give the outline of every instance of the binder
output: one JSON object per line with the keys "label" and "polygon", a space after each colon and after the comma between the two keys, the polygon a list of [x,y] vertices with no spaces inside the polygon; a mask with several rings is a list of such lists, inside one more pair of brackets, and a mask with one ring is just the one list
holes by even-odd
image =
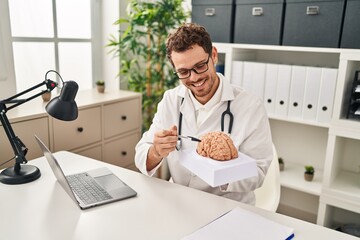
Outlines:
{"label": "binder", "polygon": [[314,121],[316,121],[317,115],[318,97],[319,95],[321,79],[322,69],[317,67],[307,67],[306,82],[304,99],[303,112],[303,119]]}
{"label": "binder", "polygon": [[278,70],[276,99],[275,110],[276,115],[283,116],[287,116],[288,110],[289,98],[289,94],[291,79],[291,75],[292,67],[289,65],[279,65]]}
{"label": "binder", "polygon": [[302,118],[303,104],[304,95],[306,79],[306,67],[302,66],[292,66],[292,73],[290,90],[289,101],[288,116],[291,117],[298,118]]}
{"label": "binder", "polygon": [[319,98],[319,102],[317,112],[317,120],[318,122],[329,123],[331,120],[333,110],[333,106],[335,95],[336,86],[338,69],[324,68],[322,68],[322,73],[320,89]]}
{"label": "binder", "polygon": [[243,72],[243,61],[233,61],[232,64],[231,82],[231,83],[237,86],[242,86]]}
{"label": "binder", "polygon": [[244,61],[243,64],[243,72],[242,87],[246,90],[251,92],[252,90],[252,81],[253,71],[254,63],[252,62]]}
{"label": "binder", "polygon": [[264,98],[263,96],[264,105],[266,109],[268,114],[274,114],[275,112],[276,91],[277,87],[278,68],[278,64],[266,64],[265,80],[264,87]]}
{"label": "binder", "polygon": [[263,99],[264,89],[265,73],[266,69],[266,64],[262,63],[245,61],[244,63],[243,61],[243,79],[242,84],[243,88],[252,93],[256,95],[260,98]]}
{"label": "binder", "polygon": [[253,67],[252,86],[252,91],[261,99],[263,99],[264,95],[264,86],[266,70],[266,65],[265,63],[261,63],[255,62],[257,63],[253,63]]}

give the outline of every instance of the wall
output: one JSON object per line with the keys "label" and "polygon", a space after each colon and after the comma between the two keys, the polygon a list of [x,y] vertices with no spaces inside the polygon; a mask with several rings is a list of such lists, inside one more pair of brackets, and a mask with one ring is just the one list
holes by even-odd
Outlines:
{"label": "wall", "polygon": [[12,47],[11,40],[7,36],[11,36],[10,29],[10,22],[8,21],[9,17],[8,6],[8,2],[4,0],[0,0],[0,59],[0,99],[6,98],[15,94],[15,75],[14,68],[12,62],[13,62]]}
{"label": "wall", "polygon": [[[106,46],[109,40],[109,36],[111,35],[118,36],[118,26],[113,24],[119,17],[121,11],[124,11],[125,7],[124,8],[125,1],[102,1],[102,46]],[[102,65],[103,79],[106,79],[107,88],[112,89],[120,89],[120,79],[118,75],[120,62],[118,58],[114,58],[112,53],[109,54],[110,48],[104,47],[102,58]]]}

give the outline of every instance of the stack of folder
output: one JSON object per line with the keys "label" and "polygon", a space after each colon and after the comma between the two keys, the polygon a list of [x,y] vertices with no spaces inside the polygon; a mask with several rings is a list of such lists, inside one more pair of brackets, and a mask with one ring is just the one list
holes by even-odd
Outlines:
{"label": "stack of folder", "polygon": [[337,77],[338,70],[333,68],[317,67],[265,63],[245,61],[233,61],[231,81],[234,85],[238,85],[253,93],[262,99],[269,115],[299,119],[323,123],[329,123],[331,119],[336,87]]}

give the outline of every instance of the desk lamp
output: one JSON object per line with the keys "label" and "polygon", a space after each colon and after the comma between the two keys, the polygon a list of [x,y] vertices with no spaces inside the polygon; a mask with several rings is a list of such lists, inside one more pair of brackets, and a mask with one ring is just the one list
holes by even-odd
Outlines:
{"label": "desk lamp", "polygon": [[[37,167],[30,165],[21,165],[27,163],[25,156],[28,150],[28,149],[20,139],[16,136],[6,115],[7,111],[33,99],[47,92],[50,92],[59,85],[55,82],[47,78],[48,73],[53,72],[57,74],[62,81],[63,85],[59,96],[52,99],[46,106],[46,111],[55,118],[66,121],[71,121],[76,119],[78,115],[77,103],[74,100],[78,90],[78,84],[73,81],[64,82],[59,73],[53,70],[49,70],[45,75],[45,80],[42,82],[32,87],[9,98],[0,101],[0,120],[10,143],[13,149],[15,156],[15,166],[7,168],[0,173],[0,182],[7,184],[21,184],[30,182],[38,179],[41,175],[40,171]],[[23,95],[40,87],[45,85],[46,89],[26,99],[18,99],[18,97]],[[6,104],[13,104],[7,108]]]}

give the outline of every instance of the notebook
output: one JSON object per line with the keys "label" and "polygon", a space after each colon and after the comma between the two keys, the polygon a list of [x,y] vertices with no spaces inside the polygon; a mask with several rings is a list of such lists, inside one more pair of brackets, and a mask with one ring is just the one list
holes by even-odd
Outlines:
{"label": "notebook", "polygon": [[54,174],[58,181],[65,191],[70,197],[81,209],[85,209],[133,197],[137,195],[135,191],[121,180],[107,168],[100,168],[84,172],[66,176],[62,170],[60,165],[55,157],[43,142],[35,135],[37,141]]}

